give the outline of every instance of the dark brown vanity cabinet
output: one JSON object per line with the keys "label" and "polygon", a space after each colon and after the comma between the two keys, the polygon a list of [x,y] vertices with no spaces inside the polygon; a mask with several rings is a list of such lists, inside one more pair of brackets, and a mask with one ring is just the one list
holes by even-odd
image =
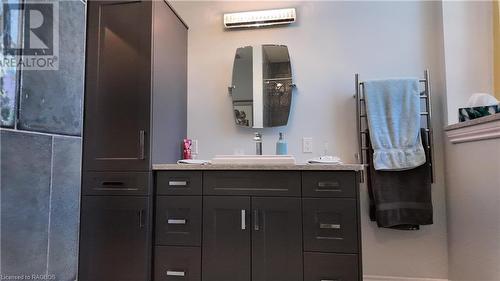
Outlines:
{"label": "dark brown vanity cabinet", "polygon": [[150,159],[149,153],[151,94],[151,58],[151,1],[88,1],[88,11],[87,52],[84,139],[85,150],[84,159],[86,169],[97,170],[137,170],[148,171]]}
{"label": "dark brown vanity cabinet", "polygon": [[182,139],[186,137],[187,109],[187,27],[164,0],[89,0],[87,5],[86,83],[85,88],[84,121],[84,150],[83,161],[85,170],[102,171],[151,171],[151,163],[175,163],[180,157]]}
{"label": "dark brown vanity cabinet", "polygon": [[361,281],[361,264],[357,174],[353,171],[231,171],[204,171],[155,171],[157,200],[156,198],[155,280],[226,281],[321,281],[329,280]]}
{"label": "dark brown vanity cabinet", "polygon": [[81,228],[79,280],[121,280],[126,281],[149,280],[149,265],[151,261],[149,246],[151,241],[150,232],[150,203],[148,197],[119,196],[86,196],[82,198],[81,219]]}
{"label": "dark brown vanity cabinet", "polygon": [[[87,0],[86,74],[85,83],[81,215],[80,228],[79,281],[148,281],[152,280],[153,234],[153,188],[152,163],[175,163],[181,156],[181,140],[186,137],[187,105],[187,27],[165,1],[141,0]],[[173,237],[179,242],[194,241],[192,236],[178,234],[180,225],[176,228],[167,227],[167,240]]]}

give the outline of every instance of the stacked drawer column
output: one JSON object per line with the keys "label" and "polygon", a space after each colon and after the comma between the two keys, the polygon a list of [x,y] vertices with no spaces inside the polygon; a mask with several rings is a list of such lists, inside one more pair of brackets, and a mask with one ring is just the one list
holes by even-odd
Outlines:
{"label": "stacked drawer column", "polygon": [[166,172],[157,173],[156,180],[156,197],[154,263],[154,280],[171,281],[180,280],[193,281],[197,281],[201,280],[201,255],[202,191],[202,172],[197,171],[193,172],[186,172],[180,171],[172,172],[168,171]]}

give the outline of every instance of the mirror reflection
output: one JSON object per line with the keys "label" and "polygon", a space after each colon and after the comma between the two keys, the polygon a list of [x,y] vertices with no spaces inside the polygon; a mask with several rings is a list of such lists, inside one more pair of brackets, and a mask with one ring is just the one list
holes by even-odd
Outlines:
{"label": "mirror reflection", "polygon": [[292,97],[292,87],[293,89],[290,60],[287,46],[281,45],[259,45],[257,46],[249,46],[238,48],[235,56],[233,68],[233,76],[231,90],[236,125],[253,128],[274,127],[287,125],[288,119],[290,112]]}

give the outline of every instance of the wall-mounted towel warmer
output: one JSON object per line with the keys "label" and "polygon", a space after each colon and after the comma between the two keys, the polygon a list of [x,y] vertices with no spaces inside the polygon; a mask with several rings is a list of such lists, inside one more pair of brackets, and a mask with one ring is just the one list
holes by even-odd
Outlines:
{"label": "wall-mounted towel warmer", "polygon": [[[367,119],[364,92],[364,82],[360,81],[359,74],[355,74],[355,86],[356,92],[355,96],[356,102],[357,126],[359,151],[356,156],[359,163],[366,167],[371,164],[367,162],[367,157],[366,153],[369,147],[366,136],[368,127],[367,124]],[[433,135],[431,119],[432,115],[431,108],[431,91],[429,70],[424,70],[424,79],[419,80],[423,88],[420,97],[423,101],[421,116],[426,118],[422,127],[427,131],[429,155],[430,158],[428,162],[431,167],[431,174],[432,182],[433,184],[435,179],[434,166],[434,154],[433,156],[434,148]],[[361,182],[364,182],[364,176],[362,172],[361,178]]]}

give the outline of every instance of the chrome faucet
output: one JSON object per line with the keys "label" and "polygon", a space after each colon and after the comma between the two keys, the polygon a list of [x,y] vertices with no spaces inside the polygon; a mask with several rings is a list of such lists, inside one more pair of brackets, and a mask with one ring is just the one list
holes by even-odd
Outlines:
{"label": "chrome faucet", "polygon": [[255,141],[256,145],[256,155],[262,155],[262,134],[258,132],[256,132],[254,137],[253,140]]}

